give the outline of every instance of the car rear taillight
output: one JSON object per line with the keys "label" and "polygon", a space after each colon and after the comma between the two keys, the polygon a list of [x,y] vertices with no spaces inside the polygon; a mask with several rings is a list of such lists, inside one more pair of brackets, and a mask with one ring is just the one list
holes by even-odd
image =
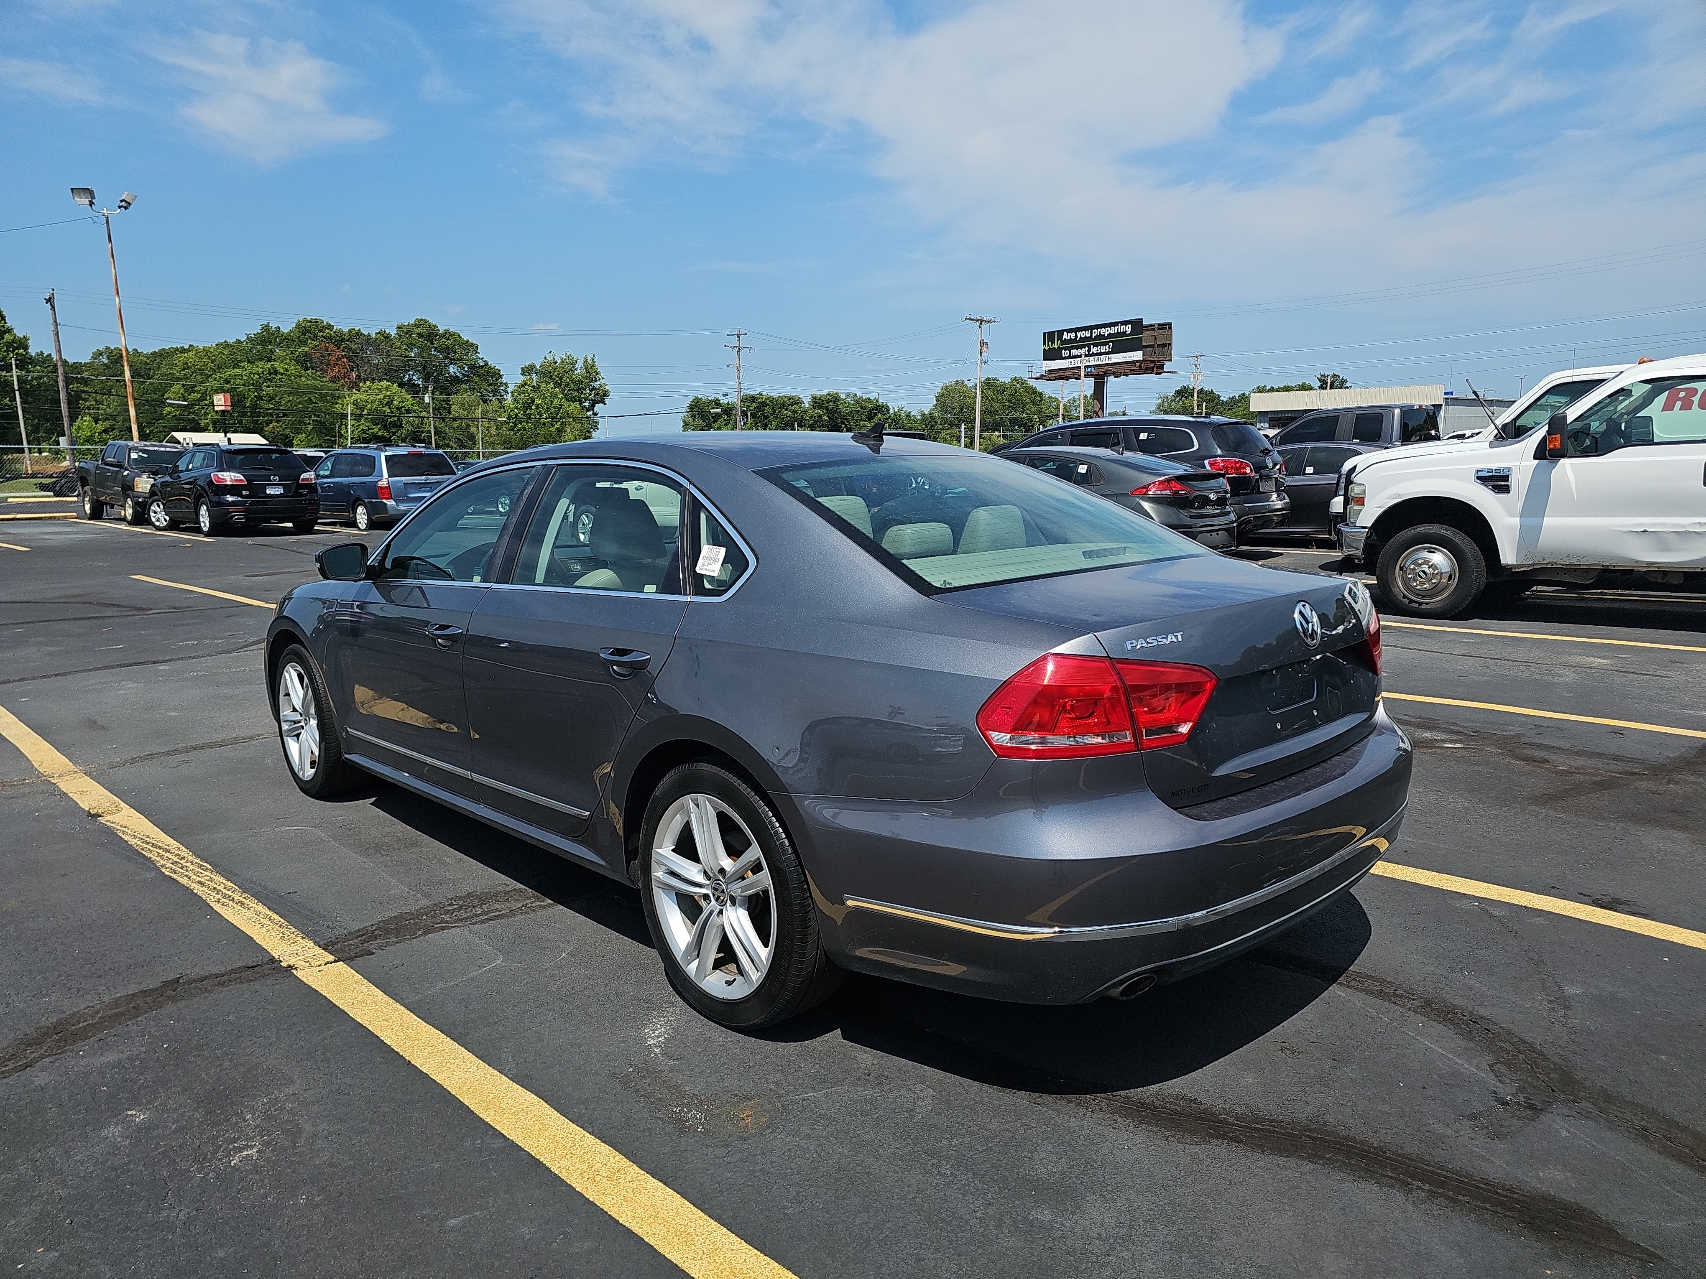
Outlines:
{"label": "car rear taillight", "polygon": [[1205,668],[1181,664],[1121,661],[1115,664],[1126,685],[1133,718],[1137,728],[1139,749],[1147,750],[1179,745],[1188,739],[1217,684],[1217,677]]}
{"label": "car rear taillight", "polygon": [[210,479],[213,484],[221,486],[240,486],[248,483],[247,477],[240,473],[234,472],[216,471],[211,473]]}
{"label": "car rear taillight", "polygon": [[317,483],[316,473],[312,471],[308,471],[303,473],[299,478],[298,483],[302,485],[311,485]]}
{"label": "car rear taillight", "polygon": [[1135,496],[1175,495],[1180,494],[1189,495],[1192,491],[1190,487],[1176,479],[1169,477],[1154,481],[1141,487],[1131,490],[1130,495]]}
{"label": "car rear taillight", "polygon": [[1099,756],[1176,745],[1188,739],[1218,681],[1211,671],[1198,667],[1163,663],[1115,661],[1105,657],[1045,654],[1008,679],[987,701],[977,716],[977,725],[993,751],[1002,758],[1047,759]]}
{"label": "car rear taillight", "polygon": [[1256,474],[1253,465],[1244,459],[1231,457],[1212,457],[1205,460],[1203,464],[1206,469],[1225,475],[1239,475],[1248,476]]}
{"label": "car rear taillight", "polygon": [[380,479],[377,484],[376,489],[376,495],[379,499],[386,500],[392,500],[392,490],[388,479]]}
{"label": "car rear taillight", "polygon": [[1381,673],[1382,667],[1380,625],[1378,613],[1371,609],[1366,638],[1352,647],[1352,652],[1367,664],[1378,677]]}

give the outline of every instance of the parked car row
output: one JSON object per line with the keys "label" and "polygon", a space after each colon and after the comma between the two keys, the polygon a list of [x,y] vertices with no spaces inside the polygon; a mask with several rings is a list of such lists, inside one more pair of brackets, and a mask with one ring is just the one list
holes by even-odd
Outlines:
{"label": "parked car row", "polygon": [[438,450],[407,446],[356,447],[308,454],[269,444],[227,443],[178,444],[113,441],[96,460],[78,463],[77,478],[83,516],[101,519],[109,507],[120,511],[128,524],[147,523],[162,531],[191,523],[207,536],[233,528],[283,522],[303,534],[324,520],[348,520],[360,531],[395,524],[458,472],[449,457]]}

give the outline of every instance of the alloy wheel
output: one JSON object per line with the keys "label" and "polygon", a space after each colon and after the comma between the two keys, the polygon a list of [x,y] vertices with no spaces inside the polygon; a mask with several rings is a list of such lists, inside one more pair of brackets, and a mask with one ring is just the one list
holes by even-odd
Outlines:
{"label": "alloy wheel", "polygon": [[196,513],[198,527],[204,535],[211,535],[213,528],[213,522],[209,505],[204,501],[197,503]]}
{"label": "alloy wheel", "polygon": [[369,510],[365,503],[357,502],[354,507],[353,514],[354,525],[358,531],[365,532],[369,530],[371,522]]}
{"label": "alloy wheel", "polygon": [[170,521],[163,502],[160,498],[154,498],[148,503],[147,514],[148,520],[152,527],[159,531],[167,531],[170,527]]}
{"label": "alloy wheel", "polygon": [[1459,576],[1459,567],[1456,558],[1449,549],[1432,543],[1420,543],[1405,550],[1397,566],[1397,584],[1406,597],[1418,604],[1429,604],[1444,598],[1456,587]]}
{"label": "alloy wheel", "polygon": [[745,822],[724,802],[710,794],[692,793],[675,800],[660,819],[651,858],[653,903],[674,962],[706,993],[720,1000],[736,1001],[754,993],[769,971],[776,944],[776,907],[770,871],[758,843]]}
{"label": "alloy wheel", "polygon": [[320,733],[317,707],[311,683],[306,672],[298,662],[292,660],[285,663],[280,673],[278,694],[279,726],[285,754],[294,772],[304,781],[312,779],[320,764]]}

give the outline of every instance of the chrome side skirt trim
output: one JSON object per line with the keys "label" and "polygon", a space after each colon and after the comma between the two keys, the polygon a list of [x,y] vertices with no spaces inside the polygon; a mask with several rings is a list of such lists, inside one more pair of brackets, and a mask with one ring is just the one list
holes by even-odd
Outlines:
{"label": "chrome side skirt trim", "polygon": [[614,873],[608,865],[592,851],[575,842],[440,787],[367,756],[353,754],[345,756],[348,762],[381,778],[548,850],[570,858],[621,882],[628,882],[625,876]]}
{"label": "chrome side skirt trim", "polygon": [[462,769],[354,729],[345,729],[347,734],[466,780],[489,787],[521,799],[582,819],[591,816],[588,811],[488,778],[468,770]]}
{"label": "chrome side skirt trim", "polygon": [[1336,854],[1295,875],[1240,898],[1193,913],[1161,919],[1119,924],[1069,927],[1003,924],[944,914],[853,896],[843,898],[846,906],[991,937],[1015,941],[1091,941],[1120,939],[1177,931],[1212,923],[1283,895],[1312,880],[1325,875],[1361,851],[1373,847],[1383,855],[1389,842],[1386,836],[1400,824],[1408,805],[1404,806],[1375,832],[1350,828],[1354,833],[1350,842]]}

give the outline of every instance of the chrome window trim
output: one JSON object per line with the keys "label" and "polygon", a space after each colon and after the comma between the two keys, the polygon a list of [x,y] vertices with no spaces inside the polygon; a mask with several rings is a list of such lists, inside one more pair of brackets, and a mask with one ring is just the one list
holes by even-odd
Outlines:
{"label": "chrome window trim", "polygon": [[651,598],[715,603],[730,599],[753,575],[759,562],[755,552],[731,521],[686,477],[657,464],[616,458],[575,457],[564,459],[546,459],[533,465],[562,466],[614,466],[651,471],[677,484],[720,523],[735,541],[748,560],[747,571],[724,593],[714,596],[698,595],[694,593],[615,591],[511,581],[491,584],[494,589],[504,588],[555,592],[564,591],[598,597]]}
{"label": "chrome window trim", "polygon": [[584,819],[590,816],[589,811],[488,778],[468,770],[449,765],[439,760],[349,727],[345,732],[349,735],[466,780],[490,787],[518,798]]}

